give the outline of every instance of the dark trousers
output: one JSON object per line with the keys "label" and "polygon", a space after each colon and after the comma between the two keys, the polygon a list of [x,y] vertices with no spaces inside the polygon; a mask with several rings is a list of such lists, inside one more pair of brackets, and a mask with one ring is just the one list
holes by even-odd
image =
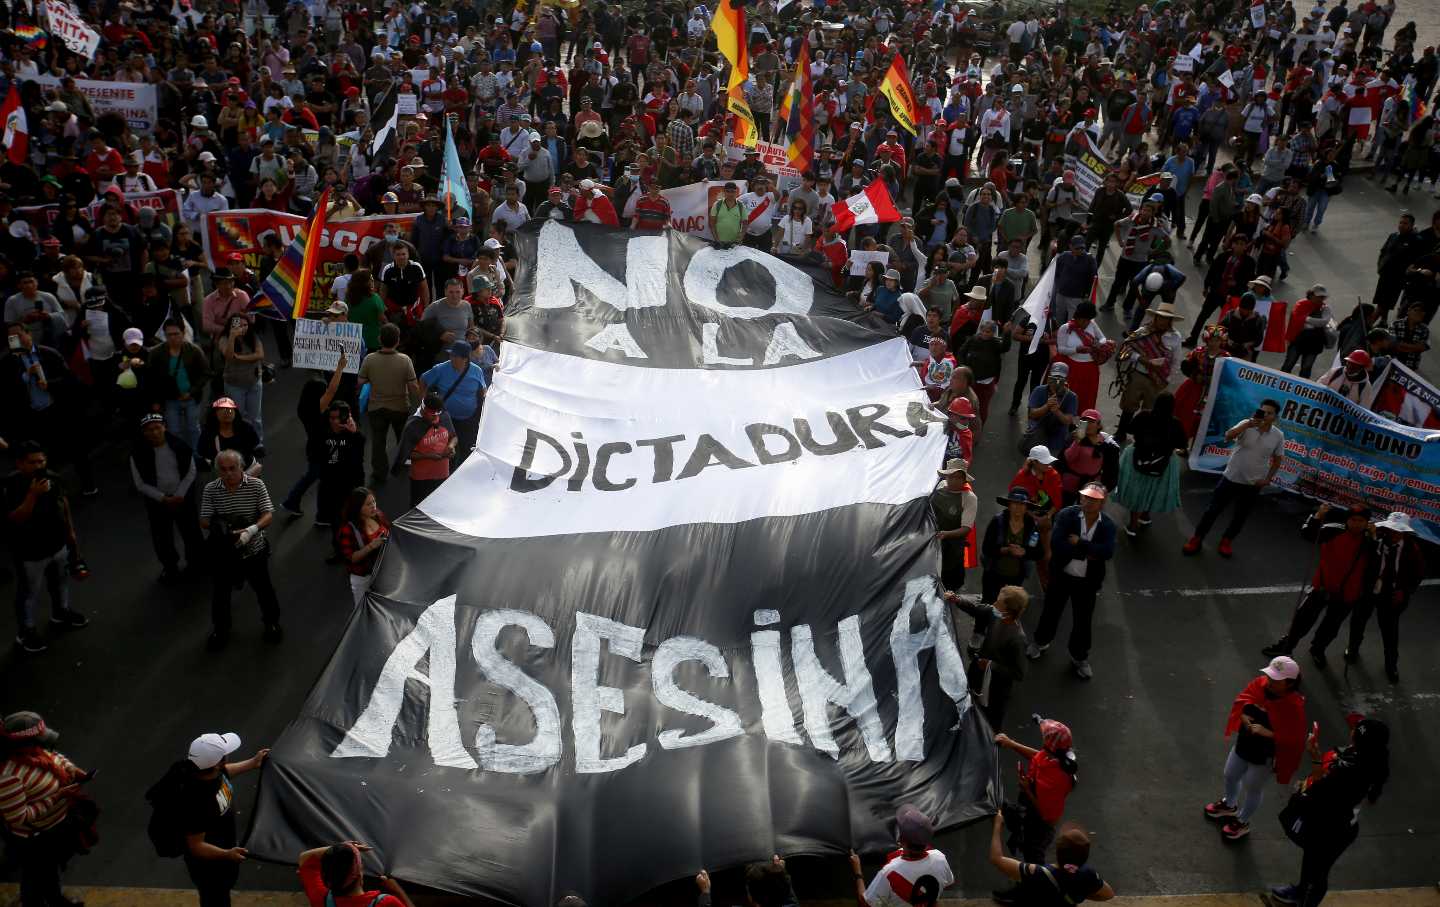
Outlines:
{"label": "dark trousers", "polygon": [[1018,358],[1018,367],[1013,389],[1010,410],[1016,410],[1027,400],[1031,391],[1042,382],[1049,363],[1049,353],[1048,348],[1043,342],[1034,355],[1025,353],[1023,348]]}
{"label": "dark trousers", "polygon": [[322,475],[317,488],[316,511],[316,518],[318,522],[334,525],[338,522],[344,502],[349,493],[361,483],[352,475]]}
{"label": "dark trousers", "polygon": [[62,891],[60,876],[60,865],[65,856],[65,850],[58,831],[53,830],[25,838],[10,838],[10,849],[17,859],[20,867],[20,907],[49,907],[60,902]]}
{"label": "dark trousers", "polygon": [[1378,311],[1379,317],[1376,324],[1384,324],[1389,322],[1389,313],[1398,300],[1404,287],[1404,275],[1382,274],[1378,279],[1372,300]]}
{"label": "dark trousers", "polygon": [[249,583],[256,596],[261,611],[262,623],[267,626],[278,625],[280,617],[278,599],[268,568],[269,550],[259,554],[233,561],[229,564],[211,564],[214,580],[212,588],[212,625],[216,632],[227,635],[232,624],[231,605],[232,594],[237,580]]}
{"label": "dark trousers", "polygon": [[1045,862],[1045,854],[1055,835],[1054,827],[1040,816],[1038,809],[1028,796],[1022,793],[1018,804],[1007,803],[1003,807],[1006,827],[1010,830],[1007,844],[1011,852],[1027,862],[1039,864]]}
{"label": "dark trousers", "polygon": [[418,507],[425,499],[432,492],[442,484],[443,480],[439,479],[418,479],[410,478],[410,504],[412,508]]}
{"label": "dark trousers", "polygon": [[176,509],[147,498],[145,504],[153,547],[162,567],[167,571],[174,571],[179,566],[179,555],[175,546],[174,537],[177,531],[182,541],[187,565],[193,569],[203,563],[205,555],[202,535],[200,530],[196,496],[193,490]]}
{"label": "dark trousers", "polygon": [[1303,850],[1300,882],[1298,886],[1302,894],[1301,907],[1318,907],[1328,892],[1328,876],[1333,865],[1358,835],[1358,825],[1351,824],[1346,829],[1334,832],[1327,831],[1316,835],[1317,840],[1307,845]]}
{"label": "dark trousers", "polygon": [[1225,509],[1233,504],[1234,511],[1223,537],[1232,540],[1240,533],[1260,494],[1260,486],[1235,483],[1222,476],[1212,493],[1210,501],[1194,533],[1196,537],[1203,540]]}
{"label": "dark trousers", "polygon": [[453,419],[457,437],[456,454],[452,468],[457,468],[466,460],[473,450],[477,440],[480,414],[477,410],[475,415],[468,419]]}
{"label": "dark trousers", "polygon": [[302,498],[309,488],[320,479],[322,474],[323,464],[307,462],[306,470],[287,493],[281,506],[293,509],[300,509]]}
{"label": "dark trousers", "polygon": [[1349,637],[1349,650],[1357,653],[1363,640],[1365,628],[1373,611],[1375,615],[1382,639],[1386,669],[1398,670],[1398,628],[1400,616],[1409,605],[1409,595],[1403,595],[1397,604],[1390,595],[1366,595],[1355,605],[1351,619]]}
{"label": "dark trousers", "polygon": [[1200,333],[1206,325],[1212,315],[1221,309],[1225,301],[1224,297],[1218,293],[1211,292],[1204,296],[1200,313],[1192,326],[1188,340],[1197,342]]}
{"label": "dark trousers", "polygon": [[383,482],[390,472],[390,462],[387,451],[387,435],[393,433],[398,444],[408,416],[406,412],[381,408],[371,408],[366,411],[370,431],[369,435],[372,483]]}
{"label": "dark trousers", "polygon": [[220,860],[203,860],[185,856],[185,863],[191,879],[198,892],[200,907],[231,907],[231,892],[238,878],[238,864]]}
{"label": "dark trousers", "polygon": [[1203,258],[1213,258],[1219,250],[1220,243],[1229,226],[1229,222],[1221,219],[1211,218],[1207,224],[1201,241],[1197,247],[1194,258],[1198,262]]}
{"label": "dark trousers", "polygon": [[1186,199],[1185,195],[1177,194],[1175,203],[1170,211],[1176,230],[1176,236],[1181,240],[1185,239],[1186,227]]}
{"label": "dark trousers", "polygon": [[1290,625],[1283,638],[1288,647],[1293,649],[1310,631],[1319,622],[1309,647],[1312,652],[1322,653],[1336,637],[1345,621],[1356,604],[1318,589],[1312,589],[1307,592],[1293,614]]}
{"label": "dark trousers", "polygon": [[1104,304],[1104,308],[1113,309],[1117,298],[1123,298],[1127,306],[1133,304],[1134,290],[1132,283],[1137,274],[1144,268],[1146,262],[1142,261],[1121,258],[1117,260],[1113,281]]}
{"label": "dark trousers", "polygon": [[1055,638],[1059,622],[1068,602],[1074,611],[1068,646],[1069,654],[1076,660],[1087,659],[1092,643],[1092,620],[1099,590],[1092,581],[1067,574],[1059,562],[1053,562],[1043,609],[1034,637],[1037,645],[1046,646]]}
{"label": "dark trousers", "polygon": [[291,326],[290,322],[273,319],[261,319],[264,323],[270,326],[271,337],[274,342],[274,347],[277,357],[282,364],[288,367],[292,361],[292,347]]}

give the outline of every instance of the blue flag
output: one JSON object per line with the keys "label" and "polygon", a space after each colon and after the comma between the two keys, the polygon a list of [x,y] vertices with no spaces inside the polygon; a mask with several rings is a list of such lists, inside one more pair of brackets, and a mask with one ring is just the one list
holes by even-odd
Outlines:
{"label": "blue flag", "polygon": [[445,200],[447,219],[451,219],[462,214],[467,217],[471,216],[473,208],[466,178],[461,167],[458,151],[453,135],[451,120],[446,119],[446,140],[440,185],[440,191]]}

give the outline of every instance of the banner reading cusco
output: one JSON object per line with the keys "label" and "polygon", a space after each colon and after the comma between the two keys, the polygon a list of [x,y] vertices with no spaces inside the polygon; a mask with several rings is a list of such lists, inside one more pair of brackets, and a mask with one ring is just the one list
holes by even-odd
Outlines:
{"label": "banner reading cusco", "polygon": [[[305,217],[264,209],[238,209],[207,214],[203,237],[205,259],[217,268],[230,253],[239,252],[244,255],[247,267],[258,270],[265,236],[272,233],[278,236],[283,246],[288,246],[307,221]],[[383,242],[385,228],[392,224],[398,225],[402,237],[408,236],[416,215],[379,215],[329,222],[321,236],[320,270],[315,277],[315,291],[320,294],[343,270],[343,258],[351,252],[363,257],[375,244]]]}
{"label": "banner reading cusco", "polygon": [[1285,458],[1274,484],[1311,498],[1343,506],[1360,501],[1380,513],[1403,511],[1413,516],[1418,534],[1433,542],[1440,542],[1440,433],[1393,422],[1316,383],[1229,357],[1215,369],[1209,398],[1190,460],[1190,468],[1208,472],[1222,472],[1233,447],[1225,442],[1224,433],[1253,414],[1263,399],[1272,399],[1281,405],[1277,427],[1285,433]]}

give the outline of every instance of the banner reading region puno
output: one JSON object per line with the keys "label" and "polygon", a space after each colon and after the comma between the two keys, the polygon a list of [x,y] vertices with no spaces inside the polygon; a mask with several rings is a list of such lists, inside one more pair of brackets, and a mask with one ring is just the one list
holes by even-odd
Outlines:
{"label": "banner reading region puno", "polygon": [[1222,472],[1233,447],[1224,441],[1225,432],[1254,413],[1264,398],[1274,399],[1281,405],[1277,425],[1286,437],[1284,461],[1275,479],[1276,486],[1340,506],[1362,501],[1378,512],[1404,511],[1414,516],[1417,533],[1432,542],[1440,542],[1440,433],[1393,422],[1315,383],[1229,357],[1215,369],[1208,401],[1190,458],[1190,468],[1208,472]]}
{"label": "banner reading region puno", "polygon": [[515,236],[520,268],[495,383],[488,392],[475,454],[416,510],[397,520],[371,586],[298,716],[273,745],[247,847],[252,855],[291,862],[300,850],[344,837],[366,841],[368,869],[436,888],[513,905],[549,905],[572,893],[594,904],[623,904],[668,881],[783,854],[893,850],[895,808],[912,802],[946,829],[991,815],[1001,788],[997,753],[967,687],[957,637],[936,580],[938,551],[928,499],[945,451],[943,428],[918,383],[905,340],[825,287],[827,277],[742,246],[722,249],[674,231],[656,235],[550,221],[526,225]]}
{"label": "banner reading region puno", "polygon": [[[287,247],[307,222],[305,217],[263,209],[236,209],[208,214],[202,234],[203,250],[212,267],[219,267],[226,256],[234,252],[243,253],[248,267],[255,269],[259,266],[263,240],[267,233],[277,234],[283,247]],[[362,257],[375,243],[383,242],[386,225],[398,224],[401,236],[407,236],[417,215],[411,213],[398,215],[377,215],[329,222],[322,235],[319,255],[320,269],[314,279],[315,299],[325,299],[330,283],[342,272],[345,254],[354,253]]]}
{"label": "banner reading region puno", "polygon": [[[144,83],[103,81],[75,79],[76,89],[87,98],[97,117],[109,113],[114,113],[124,117],[133,132],[140,134],[153,132],[158,120],[158,103],[155,85]],[[47,90],[60,88],[60,79],[47,74],[27,77],[26,81],[35,81]]]}

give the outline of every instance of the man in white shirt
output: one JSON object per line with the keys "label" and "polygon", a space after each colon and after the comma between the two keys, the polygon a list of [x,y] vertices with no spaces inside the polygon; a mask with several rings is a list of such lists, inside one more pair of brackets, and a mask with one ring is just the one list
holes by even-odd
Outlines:
{"label": "man in white shirt", "polygon": [[188,193],[181,207],[181,218],[191,228],[195,235],[202,236],[205,216],[209,213],[228,210],[228,200],[216,191],[217,178],[213,173],[206,172],[200,175],[200,190]]}
{"label": "man in white shirt", "polygon": [[770,238],[774,214],[779,211],[779,204],[774,195],[768,189],[768,178],[762,175],[751,179],[748,184],[749,191],[737,199],[746,212],[746,223],[744,241],[745,245],[767,252],[771,251]]}
{"label": "man in white shirt", "polygon": [[1264,399],[1253,416],[1237,424],[1224,435],[1227,442],[1236,443],[1204,514],[1191,537],[1182,549],[1185,555],[1199,554],[1205,536],[1223,511],[1233,503],[1235,511],[1217,549],[1222,556],[1229,557],[1233,554],[1232,541],[1240,532],[1263,488],[1272,482],[1283,460],[1285,437],[1275,424],[1281,406],[1276,400]]}
{"label": "man in white shirt", "polygon": [[[859,907],[907,907],[917,901],[914,890],[918,881],[927,876],[933,879],[941,890],[952,885],[957,881],[944,854],[931,846],[933,835],[932,821],[911,804],[900,807],[896,814],[897,837],[901,848],[890,855],[886,863],[866,887],[859,857],[852,852],[850,858],[855,880],[856,899]],[[925,892],[930,896],[927,900],[938,898],[939,891]]]}
{"label": "man in white shirt", "polygon": [[996,97],[992,109],[985,111],[982,115],[980,124],[982,137],[986,139],[996,135],[1008,145],[1010,141],[1011,117],[1007,109],[1005,99]]}

